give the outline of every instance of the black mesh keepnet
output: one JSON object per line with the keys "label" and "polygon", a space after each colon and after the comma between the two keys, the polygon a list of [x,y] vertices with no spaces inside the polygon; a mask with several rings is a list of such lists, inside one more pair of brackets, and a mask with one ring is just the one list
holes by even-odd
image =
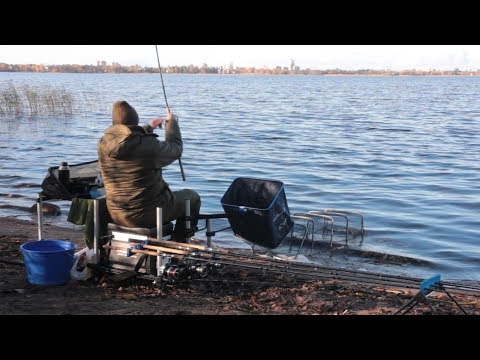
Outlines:
{"label": "black mesh keepnet", "polygon": [[293,221],[290,217],[287,201],[282,182],[277,181],[246,178],[237,178],[233,182],[222,198],[221,202],[232,228],[233,232],[246,240],[255,244],[270,248],[274,248],[278,247],[293,226]]}

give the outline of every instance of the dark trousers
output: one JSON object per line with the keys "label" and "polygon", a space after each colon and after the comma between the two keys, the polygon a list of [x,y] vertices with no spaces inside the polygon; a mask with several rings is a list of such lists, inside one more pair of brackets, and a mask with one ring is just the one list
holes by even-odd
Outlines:
{"label": "dark trousers", "polygon": [[165,223],[171,221],[176,220],[173,236],[176,241],[184,241],[186,236],[185,232],[186,228],[185,221],[181,218],[185,216],[185,200],[190,198],[190,205],[191,217],[190,228],[196,228],[198,221],[197,217],[200,211],[201,201],[199,194],[193,190],[187,189],[184,189],[172,192],[173,198],[173,204],[164,208],[163,209],[163,222]]}

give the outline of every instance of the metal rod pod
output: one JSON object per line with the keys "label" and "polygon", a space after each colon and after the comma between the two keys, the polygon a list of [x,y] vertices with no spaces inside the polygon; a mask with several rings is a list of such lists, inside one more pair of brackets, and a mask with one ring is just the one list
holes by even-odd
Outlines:
{"label": "metal rod pod", "polygon": [[207,247],[210,248],[212,247],[212,236],[210,235],[211,233],[211,219],[207,218],[206,220],[207,226]]}
{"label": "metal rod pod", "polygon": [[[161,207],[157,207],[156,209],[157,233],[157,239],[162,239],[163,235],[163,212]],[[157,276],[160,276],[162,272],[162,267],[163,263],[161,253],[158,249],[157,251],[157,255],[158,253],[156,260]]]}
{"label": "metal rod pod", "polygon": [[98,248],[99,240],[99,227],[100,221],[99,206],[99,202],[98,198],[93,200],[94,208],[94,264],[98,264],[99,262],[99,246]]}
{"label": "metal rod pod", "polygon": [[156,209],[156,213],[157,219],[156,217],[157,227],[157,239],[162,239],[163,237],[163,216],[162,212],[163,212],[161,207],[157,207]]}
{"label": "metal rod pod", "polygon": [[188,220],[186,222],[186,228],[188,231],[191,227],[190,215],[191,215],[190,199],[186,199],[185,202],[185,214]]}
{"label": "metal rod pod", "polygon": [[[188,220],[187,220],[185,224],[186,232],[188,234],[191,227],[191,223],[190,218],[191,214],[190,199],[186,199],[185,202],[185,215]],[[185,242],[190,243],[190,238],[187,238]]]}
{"label": "metal rod pod", "polygon": [[42,195],[39,193],[37,193],[37,207],[38,235],[38,240],[44,240],[43,231],[43,212]]}

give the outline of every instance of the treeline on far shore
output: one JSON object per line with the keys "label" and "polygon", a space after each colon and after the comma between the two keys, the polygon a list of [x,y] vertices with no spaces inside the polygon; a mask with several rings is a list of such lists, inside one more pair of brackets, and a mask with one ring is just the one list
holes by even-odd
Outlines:
{"label": "treeline on far shore", "polygon": [[[213,67],[203,64],[202,66],[188,65],[162,67],[162,72],[173,74],[229,74],[274,75],[354,75],[387,76],[398,76],[451,75],[476,76],[480,75],[480,69],[472,70],[461,70],[457,68],[450,70],[439,70],[435,69],[427,70],[422,70],[412,69],[395,71],[391,70],[362,69],[356,70],[328,69],[324,70],[306,69],[301,69],[297,67],[293,69],[278,66],[274,69],[249,67],[234,67],[231,65],[227,67]],[[82,65],[74,64],[52,65],[26,64],[12,64],[0,63],[0,72],[41,72],[64,73],[158,73],[158,67],[145,67],[138,65],[124,66],[118,63],[113,63],[109,66],[103,62],[101,65]]]}

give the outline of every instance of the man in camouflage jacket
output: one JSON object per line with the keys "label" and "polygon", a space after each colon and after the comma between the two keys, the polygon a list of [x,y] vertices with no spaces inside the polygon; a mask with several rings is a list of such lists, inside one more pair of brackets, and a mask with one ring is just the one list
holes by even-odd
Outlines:
{"label": "man in camouflage jacket", "polygon": [[[180,158],[183,150],[183,144],[177,116],[169,112],[165,119],[159,117],[152,119],[147,125],[139,126],[139,118],[136,110],[125,101],[118,101],[113,105],[112,114],[112,121],[113,125],[106,129],[103,136],[98,143],[98,158],[102,179],[104,183],[109,214],[115,223],[123,226],[134,227],[147,227],[151,228],[156,226],[156,207],[162,207],[164,224],[185,215],[185,199],[190,199],[191,205],[192,227],[196,226],[196,216],[200,213],[201,199],[197,192],[187,189],[172,192],[162,176],[162,168]],[[185,237],[185,221],[177,221],[174,232],[174,240],[183,241]],[[165,124],[165,140],[161,141],[152,130]]]}

